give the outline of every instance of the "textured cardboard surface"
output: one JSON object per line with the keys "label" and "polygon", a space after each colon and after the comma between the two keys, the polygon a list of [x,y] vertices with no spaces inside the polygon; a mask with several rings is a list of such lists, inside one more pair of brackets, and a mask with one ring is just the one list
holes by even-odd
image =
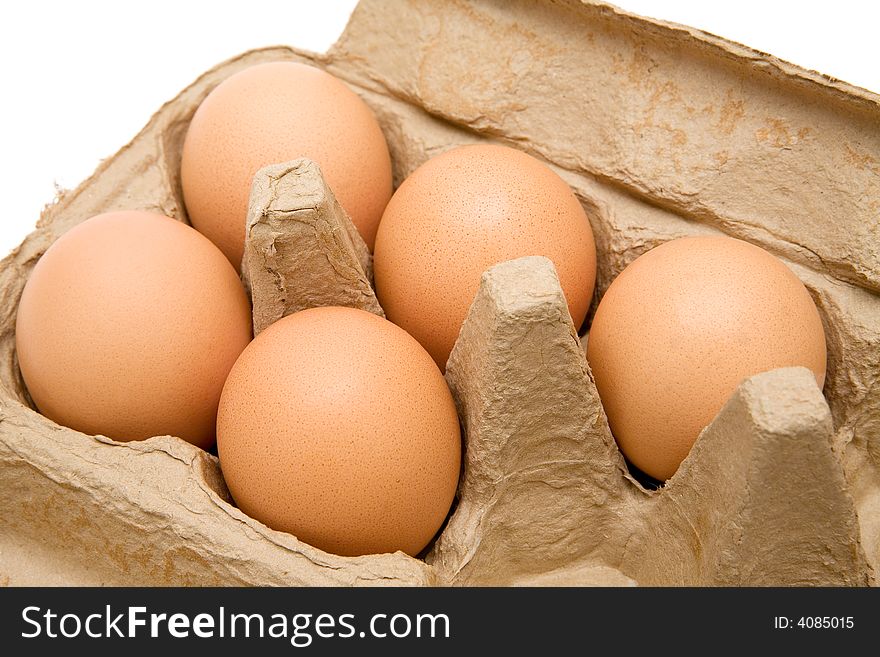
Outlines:
{"label": "textured cardboard surface", "polygon": [[458,507],[427,560],[459,584],[507,584],[522,576],[541,574],[593,556],[598,563],[611,560],[624,549],[626,533],[620,530],[623,509],[638,492],[626,479],[626,467],[614,443],[552,263],[547,258],[527,257],[497,265],[484,273],[481,286],[447,365],[446,377],[455,398],[466,439],[465,459]]}
{"label": "textured cardboard surface", "polygon": [[433,584],[435,575],[423,564],[402,554],[347,558],[327,554],[248,518],[232,506],[215,458],[175,437],[156,437],[143,442],[117,443],[102,437],[90,437],[49,423],[33,411],[12,407],[5,401],[0,406],[0,475],[6,496],[0,528],[0,569],[13,585],[84,583],[107,585],[320,585]]}
{"label": "textured cardboard surface", "polygon": [[351,306],[385,317],[372,288],[372,257],[365,243],[325,182],[317,163],[301,158],[292,162],[264,167],[255,175],[249,202],[242,273],[243,279],[252,299],[254,336],[278,319],[303,309],[331,305]]}
{"label": "textured cardboard surface", "polygon": [[803,368],[785,368],[753,376],[741,385],[712,423],[702,433],[687,460],[644,511],[644,526],[628,545],[620,569],[644,585],[753,585],[848,586],[869,584],[871,573],[860,545],[857,517],[840,462],[832,448],[833,436],[830,412],[811,372]]}
{"label": "textured cardboard surface", "polygon": [[[879,97],[697,31],[632,16],[606,5],[574,2],[450,2],[362,0],[338,44],[324,56],[280,48],[252,51],[212,69],[157,112],[145,129],[76,189],[45,210],[36,230],[0,266],[0,483],[7,495],[0,517],[0,583],[189,584],[570,584],[875,584],[880,565],[880,140]],[[351,85],[375,111],[389,143],[396,184],[430,156],[460,144],[486,140],[510,144],[541,157],[573,187],[591,219],[598,250],[597,300],[623,267],[652,246],[683,235],[722,232],[760,244],[788,262],[816,299],[828,336],[829,365],[824,398],[799,370],[779,370],[744,381],[665,489],[647,492],[629,476],[608,430],[577,335],[563,311],[553,268],[540,257],[504,263],[487,273],[450,361],[448,376],[465,426],[467,450],[458,506],[425,562],[399,554],[346,559],[324,553],[245,517],[230,504],[215,458],[170,436],[124,445],[57,427],[31,410],[14,355],[15,312],[23,284],[37,259],[61,233],[101,210],[150,209],[187,221],[178,180],[180,149],[189,120],[201,99],[222,79],[251,64],[279,59],[302,61],[328,69]],[[248,278],[260,326],[310,303],[372,304],[368,255],[318,172],[302,161],[267,168],[257,179],[251,205]]]}

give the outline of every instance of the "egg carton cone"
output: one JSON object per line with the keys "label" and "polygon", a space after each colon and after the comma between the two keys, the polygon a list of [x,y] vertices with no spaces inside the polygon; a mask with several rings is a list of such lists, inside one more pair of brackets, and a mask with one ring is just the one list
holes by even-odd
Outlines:
{"label": "egg carton cone", "polygon": [[242,279],[252,298],[254,336],[282,317],[304,309],[331,305],[348,306],[385,316],[373,289],[372,256],[356,228],[325,181],[316,162],[306,159],[299,159],[291,162],[266,166],[255,174],[249,200],[242,271]]}
{"label": "egg carton cone", "polygon": [[[281,585],[877,585],[880,551],[880,96],[697,30],[635,16],[605,4],[570,0],[513,3],[361,0],[337,45],[321,56],[280,47],[248,52],[211,70],[157,111],[145,129],[78,187],[45,208],[34,232],[0,264],[0,482],[6,501],[0,513],[0,584]],[[215,457],[172,436],[125,444],[59,427],[36,412],[24,386],[15,355],[15,317],[21,291],[34,264],[57,237],[96,213],[126,209],[151,210],[187,221],[179,179],[181,144],[197,104],[223,79],[249,66],[279,59],[322,67],[346,82],[376,112],[391,151],[395,185],[430,157],[458,145],[489,142],[510,145],[542,159],[572,186],[592,224],[598,255],[596,303],[616,275],[644,251],[671,239],[694,234],[726,234],[760,245],[784,260],[807,286],[822,316],[828,344],[828,371],[822,392],[805,370],[794,368],[760,374],[744,382],[701,436],[675,476],[660,490],[647,490],[630,474],[608,428],[582,348],[589,335],[571,324],[550,261],[536,257],[501,263],[486,272],[448,364],[447,375],[462,420],[466,450],[456,506],[423,560],[399,553],[351,558],[331,555],[262,525],[234,508]],[[316,305],[344,304],[382,312],[372,292],[369,255],[313,163],[302,160],[270,166],[254,178],[243,273],[254,303],[256,332],[285,314]]]}

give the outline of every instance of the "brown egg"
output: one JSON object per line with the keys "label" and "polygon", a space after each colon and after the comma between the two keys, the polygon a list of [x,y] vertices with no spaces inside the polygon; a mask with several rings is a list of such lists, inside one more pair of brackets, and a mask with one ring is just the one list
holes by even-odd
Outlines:
{"label": "brown egg", "polygon": [[392,192],[391,159],[383,134],[373,113],[361,99],[337,78],[317,68],[293,62],[273,62],[248,68],[227,78],[206,97],[194,115],[184,142],[181,166],[181,180],[185,203],[192,225],[212,240],[239,270],[242,259],[248,199],[254,174],[264,166],[306,157],[317,162],[329,185],[371,250],[379,221]]}
{"label": "brown egg", "polygon": [[158,214],[131,211],[102,214],[85,221],[60,237],[37,262],[24,288],[17,314],[16,347],[21,371],[29,393],[40,412],[56,422],[88,434],[101,434],[122,441],[172,434],[207,449],[214,443],[216,413],[222,386],[231,367],[251,338],[250,306],[242,285],[226,258],[210,241],[189,226]]}
{"label": "brown egg", "polygon": [[218,450],[223,474],[235,501],[244,512],[272,528],[293,534],[303,541],[333,554],[354,555],[402,551],[414,556],[423,549],[443,523],[453,499],[459,475],[461,446],[457,413],[445,380],[428,354],[406,332],[376,315],[352,308],[322,307],[288,315],[259,334],[236,362],[223,389],[218,417]]}
{"label": "brown egg", "polygon": [[737,239],[721,237],[693,237],[674,240],[657,247],[635,260],[615,279],[600,302],[589,335],[587,356],[613,433],[623,453],[640,470],[661,481],[673,475],[699,435],[745,378],[767,370],[789,366],[805,366],[814,372],[818,386],[823,387],[826,367],[826,346],[821,318],[805,286],[780,260],[759,247]]}
{"label": "brown egg", "polygon": [[566,183],[543,163],[524,153],[504,146],[476,145],[456,148],[429,160],[404,181],[387,206],[377,234],[374,265],[377,295],[389,319],[416,337],[443,369],[479,286],[482,272],[496,263],[524,256],[541,255],[553,260],[576,327],[583,322],[592,297],[596,270],[595,246],[591,227],[582,207]]}

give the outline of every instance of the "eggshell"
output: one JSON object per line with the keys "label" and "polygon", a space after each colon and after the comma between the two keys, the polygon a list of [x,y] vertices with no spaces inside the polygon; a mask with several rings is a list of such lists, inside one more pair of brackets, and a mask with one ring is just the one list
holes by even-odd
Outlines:
{"label": "eggshell", "polygon": [[421,346],[400,328],[371,313],[350,308],[324,307],[305,310],[279,320],[260,333],[236,361],[223,390],[218,417],[218,450],[223,473],[234,500],[243,511],[272,528],[291,533],[307,543],[341,556],[400,551],[416,556],[442,525],[453,499],[459,477],[461,446],[458,420],[452,396],[438,368]]}
{"label": "eggshell", "polygon": [[83,222],[60,237],[37,262],[25,286],[18,310],[16,329],[17,356],[27,389],[40,412],[56,422],[89,434],[102,434],[121,441],[171,434],[204,448],[213,445],[217,407],[225,377],[251,337],[249,300],[233,268],[213,244],[189,226],[158,214],[131,211],[102,214]]}
{"label": "eggshell", "polygon": [[429,160],[403,182],[387,206],[377,233],[374,264],[376,293],[389,319],[413,334],[443,369],[486,269],[499,262],[531,255],[547,256],[555,265],[575,326],[581,326],[592,298],[596,269],[596,255],[592,229],[582,207],[567,184],[547,166],[531,156],[511,148],[493,145],[474,145],[455,148]]}
{"label": "eggshell", "polygon": [[590,331],[586,354],[612,431],[623,453],[638,469],[659,480],[666,480],[676,471],[704,427],[708,425],[740,383],[749,376],[780,367],[803,365],[813,371],[819,388],[823,387],[826,368],[826,346],[821,318],[805,286],[780,260],[761,248],[737,239],[722,237],[688,237],[667,242],[636,259],[612,283],[598,306]]}
{"label": "eggshell", "polygon": [[392,192],[391,158],[383,134],[370,108],[341,81],[320,69],[295,62],[271,62],[248,68],[227,78],[204,99],[193,117],[184,142],[181,165],[181,181],[186,208],[192,225],[212,240],[227,256],[237,269],[241,266],[249,192],[254,174],[264,166],[305,157],[317,162],[330,186],[371,250],[380,218]]}

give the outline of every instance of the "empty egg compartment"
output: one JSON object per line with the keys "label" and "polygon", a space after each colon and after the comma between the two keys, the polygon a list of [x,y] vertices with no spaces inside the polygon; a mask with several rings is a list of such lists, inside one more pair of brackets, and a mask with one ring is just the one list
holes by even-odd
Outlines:
{"label": "empty egg compartment", "polygon": [[[634,17],[603,4],[566,2],[458,4],[424,0],[394,5],[362,0],[339,42],[324,56],[277,48],[254,51],[217,66],[160,109],[140,134],[79,187],[45,210],[36,230],[0,266],[0,480],[9,500],[0,516],[0,572],[9,583],[324,585],[655,585],[875,585],[880,551],[880,269],[876,251],[880,107],[877,97],[694,30]],[[232,505],[215,457],[170,436],[122,444],[59,427],[31,410],[14,356],[15,310],[27,275],[43,251],[65,230],[99,212],[118,209],[155,210],[186,221],[179,181],[180,150],[189,120],[201,100],[219,81],[249,65],[280,59],[303,61],[329,70],[356,90],[377,114],[392,153],[395,185],[429,157],[457,145],[485,141],[505,142],[542,158],[572,186],[590,216],[598,250],[597,300],[624,266],[656,244],[684,235],[724,233],[757,243],[784,259],[810,290],[823,318],[830,352],[824,398],[807,372],[793,368],[766,373],[744,381],[664,488],[651,492],[633,479],[611,436],[583,351],[549,260],[535,257],[502,263],[487,272],[446,369],[465,432],[466,452],[457,506],[423,561],[398,554],[348,558],[327,554],[246,517]],[[256,330],[299,308],[336,303],[382,312],[370,290],[370,256],[313,164],[301,161],[268,167],[257,176],[251,198],[244,276],[253,296]]]}

